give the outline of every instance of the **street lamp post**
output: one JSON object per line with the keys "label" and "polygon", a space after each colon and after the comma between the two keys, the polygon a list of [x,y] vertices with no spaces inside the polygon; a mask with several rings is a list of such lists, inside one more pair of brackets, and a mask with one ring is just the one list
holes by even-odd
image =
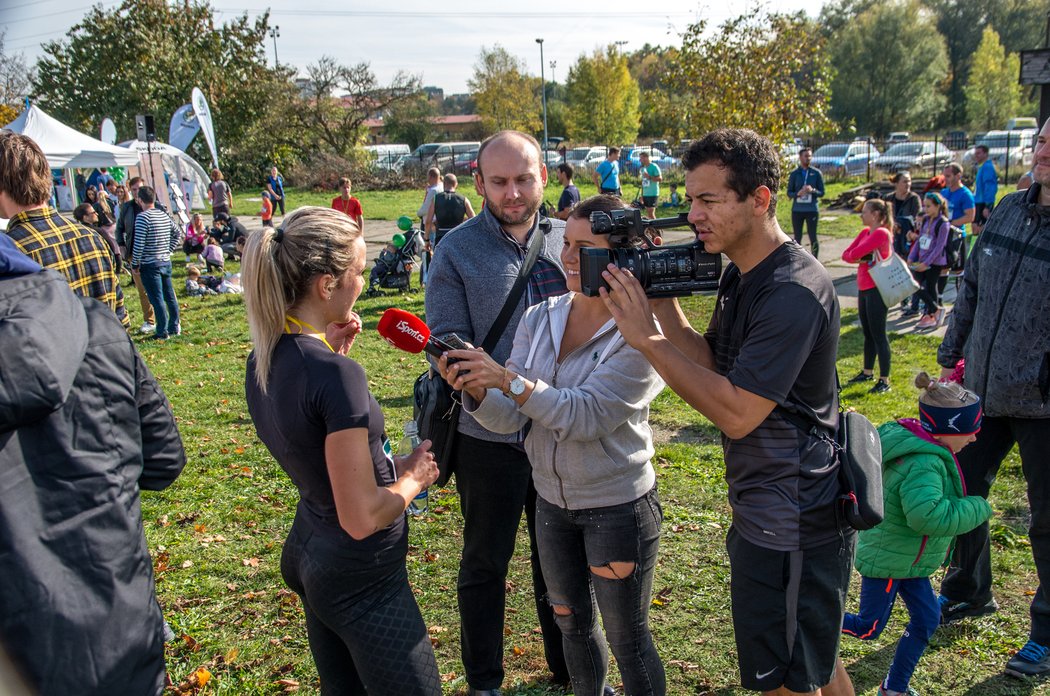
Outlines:
{"label": "street lamp post", "polygon": [[534,40],[540,45],[541,81],[542,93],[543,125],[543,135],[544,135],[542,148],[544,164],[547,165],[547,146],[548,142],[547,119],[547,109],[546,90],[544,64],[543,49],[544,38],[538,38]]}
{"label": "street lamp post", "polygon": [[280,36],[279,26],[273,26],[269,31],[269,36],[273,39],[273,43],[275,60],[275,68],[279,68],[279,64],[278,60],[276,39]]}

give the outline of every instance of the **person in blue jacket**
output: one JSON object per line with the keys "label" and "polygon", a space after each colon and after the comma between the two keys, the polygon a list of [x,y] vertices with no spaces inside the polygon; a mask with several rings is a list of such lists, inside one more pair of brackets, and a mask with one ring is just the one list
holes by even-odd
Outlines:
{"label": "person in blue jacket", "polygon": [[801,244],[804,223],[810,241],[813,257],[819,257],[819,243],[817,235],[817,228],[819,216],[818,199],[824,196],[825,192],[824,182],[820,170],[809,166],[812,159],[812,149],[805,147],[799,151],[799,166],[788,177],[787,195],[792,201],[791,218],[794,237],[797,243]]}

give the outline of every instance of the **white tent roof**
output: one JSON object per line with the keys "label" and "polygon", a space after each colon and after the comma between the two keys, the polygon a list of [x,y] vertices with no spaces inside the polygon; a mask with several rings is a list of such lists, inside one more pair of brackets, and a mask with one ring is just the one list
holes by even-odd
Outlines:
{"label": "white tent roof", "polygon": [[138,164],[139,156],[137,152],[125,148],[107,144],[73,129],[50,116],[35,105],[31,105],[12,122],[3,128],[26,135],[36,142],[44,152],[51,167],[56,169],[125,166]]}

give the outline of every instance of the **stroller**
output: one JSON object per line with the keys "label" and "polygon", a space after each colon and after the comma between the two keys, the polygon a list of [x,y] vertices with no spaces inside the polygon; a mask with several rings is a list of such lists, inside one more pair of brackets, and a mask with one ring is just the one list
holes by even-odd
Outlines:
{"label": "stroller", "polygon": [[421,230],[413,227],[411,219],[403,215],[398,222],[398,226],[404,233],[395,234],[393,240],[377,257],[369,274],[369,284],[365,296],[372,297],[382,295],[381,289],[393,289],[403,292],[411,291],[411,276],[418,257],[423,252],[424,244]]}

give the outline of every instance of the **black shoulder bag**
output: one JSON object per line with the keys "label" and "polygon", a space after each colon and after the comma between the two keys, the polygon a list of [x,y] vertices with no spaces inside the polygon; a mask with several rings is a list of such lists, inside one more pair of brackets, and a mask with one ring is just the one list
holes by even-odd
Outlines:
{"label": "black shoulder bag", "polygon": [[[778,404],[774,409],[790,423],[801,430],[830,444],[839,465],[840,495],[842,517],[851,528],[858,530],[872,529],[884,519],[881,441],[873,424],[859,412],[842,410],[841,401],[835,432],[829,432],[824,426],[798,413],[793,412]],[[738,294],[734,302],[731,333],[734,341],[742,342],[743,327],[752,302],[746,291]],[[734,265],[732,271],[738,272],[735,277],[727,274],[726,283],[739,282],[739,272]],[[836,369],[836,391],[840,393],[841,387]]]}
{"label": "black shoulder bag", "polygon": [[[439,475],[435,485],[444,486],[453,474],[451,456],[462,406],[460,393],[452,389],[432,365],[416,379],[413,389],[413,413],[421,439],[429,439],[439,468]],[[529,245],[528,251],[517,277],[499,314],[490,328],[481,346],[490,356],[502,336],[524,292],[532,269],[544,244],[544,238],[551,228],[551,222],[543,217]]]}

